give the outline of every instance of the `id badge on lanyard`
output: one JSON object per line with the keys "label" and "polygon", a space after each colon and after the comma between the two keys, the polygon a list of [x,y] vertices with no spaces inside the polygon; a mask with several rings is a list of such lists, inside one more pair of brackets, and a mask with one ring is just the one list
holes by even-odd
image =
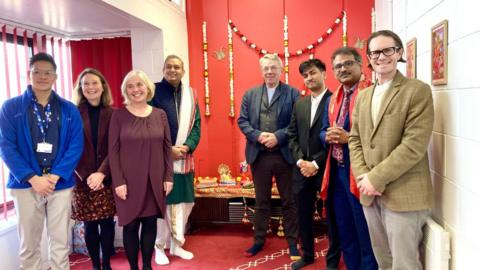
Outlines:
{"label": "id badge on lanyard", "polygon": [[40,142],[42,143],[37,143],[37,147],[36,151],[39,153],[42,153],[51,154],[53,149],[53,145],[49,143],[45,142]]}
{"label": "id badge on lanyard", "polygon": [[45,120],[43,120],[38,109],[36,100],[33,100],[33,111],[37,119],[37,125],[39,129],[40,133],[43,138],[43,142],[37,143],[36,152],[38,153],[42,153],[51,154],[53,151],[53,145],[50,143],[46,142],[46,137],[49,124],[52,120],[51,119],[51,107],[50,103],[46,105],[45,112]]}

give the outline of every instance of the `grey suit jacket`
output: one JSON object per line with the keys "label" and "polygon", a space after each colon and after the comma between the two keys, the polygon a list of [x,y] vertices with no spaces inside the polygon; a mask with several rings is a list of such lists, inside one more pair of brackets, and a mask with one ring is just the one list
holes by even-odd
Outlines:
{"label": "grey suit jacket", "polygon": [[[261,144],[257,142],[258,138],[262,131],[259,130],[260,124],[260,105],[262,97],[262,90],[265,84],[263,84],[247,91],[243,96],[239,118],[236,120],[241,131],[247,138],[246,148],[245,152],[247,163],[252,164],[256,159],[261,148]],[[299,97],[299,92],[294,88],[282,82],[279,85],[276,89],[277,93],[276,92],[271,102],[279,102],[277,108],[277,129],[274,133],[278,141],[278,145],[283,156],[288,163],[293,164],[294,161],[288,148],[287,130],[290,120],[294,103]]]}
{"label": "grey suit jacket", "polygon": [[[434,115],[432,95],[429,85],[415,79],[407,79],[398,70],[389,88],[384,96],[377,119],[377,123],[373,123],[371,116],[372,98],[375,85],[359,92],[352,116],[352,126],[349,141],[350,157],[352,170],[356,177],[366,173],[370,181],[376,190],[382,193],[380,197],[385,206],[394,211],[416,211],[431,208],[433,202],[433,198],[427,150],[433,127]],[[369,206],[375,197],[361,194],[361,203],[365,206]]]}

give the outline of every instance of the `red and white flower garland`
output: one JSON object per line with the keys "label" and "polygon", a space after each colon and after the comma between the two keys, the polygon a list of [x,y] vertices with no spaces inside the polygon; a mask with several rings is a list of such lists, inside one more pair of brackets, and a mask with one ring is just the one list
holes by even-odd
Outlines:
{"label": "red and white flower garland", "polygon": [[[312,51],[327,39],[339,25],[345,15],[345,11],[341,11],[337,17],[334,22],[316,41],[293,53],[288,51],[284,51],[283,53],[275,53],[283,58],[288,57],[293,57],[300,56],[307,53]],[[274,53],[260,47],[256,43],[252,42],[242,33],[238,29],[234,23],[229,19],[229,31],[233,30],[237,36],[239,36],[242,41],[248,46],[259,54]],[[283,46],[288,49],[288,32],[286,32],[285,27],[287,22],[285,16],[284,25],[284,42],[286,41],[287,45]]]}
{"label": "red and white flower garland", "polygon": [[209,80],[208,75],[209,77],[208,66],[208,53],[207,32],[207,24],[204,20],[202,27],[203,39],[203,47],[202,45],[203,50],[204,70],[203,77],[204,75],[205,99],[205,114],[206,116],[210,116],[210,105],[209,84]]}

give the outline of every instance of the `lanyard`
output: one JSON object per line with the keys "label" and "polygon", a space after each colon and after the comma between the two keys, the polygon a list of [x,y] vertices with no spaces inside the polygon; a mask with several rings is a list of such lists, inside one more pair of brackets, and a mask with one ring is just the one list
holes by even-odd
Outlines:
{"label": "lanyard", "polygon": [[52,116],[51,108],[51,104],[49,102],[46,106],[44,111],[45,119],[43,120],[41,116],[37,101],[34,97],[32,100],[33,110],[34,114],[37,119],[37,125],[39,129],[44,143],[46,140],[46,135],[49,125],[49,124],[52,120],[51,116]]}

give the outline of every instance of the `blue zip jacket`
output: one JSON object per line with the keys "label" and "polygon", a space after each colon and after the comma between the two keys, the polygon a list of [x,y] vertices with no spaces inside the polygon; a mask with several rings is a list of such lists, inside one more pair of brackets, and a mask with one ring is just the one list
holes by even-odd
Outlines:
{"label": "blue zip jacket", "polygon": [[[25,178],[30,175],[35,174],[41,176],[41,169],[35,155],[29,126],[28,111],[33,95],[33,91],[30,84],[27,89],[22,95],[6,100],[0,110],[0,156],[8,167],[10,171],[7,186],[8,188],[17,189],[30,188],[31,184]],[[72,187],[75,183],[73,173],[83,151],[83,127],[81,118],[77,108],[74,104],[62,98],[52,91],[52,94],[56,96],[60,107],[60,131],[58,151],[52,166],[50,173],[60,176],[60,178],[56,185],[55,190],[60,190]]]}

